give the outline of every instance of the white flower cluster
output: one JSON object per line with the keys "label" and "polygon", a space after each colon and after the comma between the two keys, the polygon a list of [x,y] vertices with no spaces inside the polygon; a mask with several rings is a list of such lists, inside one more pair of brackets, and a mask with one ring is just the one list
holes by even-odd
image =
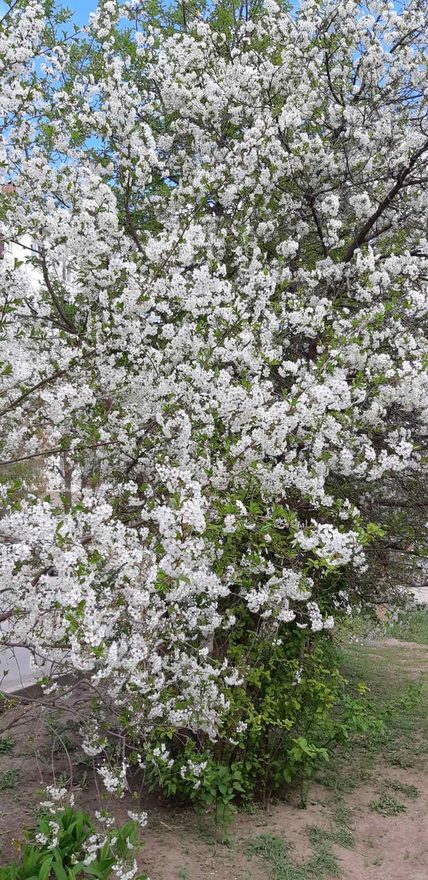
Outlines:
{"label": "white flower cluster", "polygon": [[[331,612],[353,598],[335,595],[337,570],[362,574],[370,534],[356,505],[362,491],[376,494],[380,483],[415,471],[428,420],[426,259],[428,206],[425,186],[427,154],[426,19],[419,0],[409,0],[402,12],[388,0],[303,2],[291,16],[271,0],[248,22],[237,22],[233,38],[201,17],[169,34],[146,24],[144,4],[102,3],[84,32],[45,47],[41,8],[33,0],[16,6],[2,24],[0,101],[5,120],[0,142],[2,237],[13,243],[28,235],[27,263],[0,260],[0,308],[4,338],[0,379],[1,458],[7,478],[1,485],[0,595],[1,643],[26,644],[40,661],[54,661],[56,671],[78,671],[102,698],[97,712],[120,722],[139,743],[154,729],[187,729],[215,740],[230,705],[230,688],[245,686],[248,668],[230,663],[227,645],[237,623],[244,639],[270,633],[278,646],[290,626],[314,632],[333,626]],[[98,771],[110,792],[124,790],[127,767],[101,764]],[[101,725],[88,728],[84,750],[95,757],[106,745]],[[97,54],[96,79],[89,64],[74,64],[75,44]],[[126,40],[114,38],[122,13],[129,14]],[[174,758],[162,749],[152,757],[169,767]],[[20,464],[26,485],[16,481],[14,463]],[[29,287],[29,272],[37,272],[38,283]],[[71,273],[58,271],[66,259]]]}
{"label": "white flower cluster", "polygon": [[126,786],[126,780],[127,766],[124,762],[119,766],[111,767],[105,763],[98,766],[97,770],[103,781],[104,785],[108,792],[123,796]]}

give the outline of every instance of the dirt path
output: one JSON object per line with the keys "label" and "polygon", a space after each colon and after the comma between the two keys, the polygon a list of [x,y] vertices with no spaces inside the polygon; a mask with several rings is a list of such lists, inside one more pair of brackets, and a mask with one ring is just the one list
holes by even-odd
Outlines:
{"label": "dirt path", "polygon": [[426,774],[422,780],[418,772],[400,771],[382,768],[385,775],[407,786],[414,785],[420,794],[413,800],[403,799],[407,812],[394,815],[382,815],[370,809],[370,804],[379,800],[378,789],[372,784],[363,786],[347,799],[352,811],[356,843],[355,849],[342,851],[339,856],[345,880],[427,880],[428,874],[428,779]]}
{"label": "dirt path", "polygon": [[[291,857],[296,866],[307,865],[312,855],[307,828],[315,827],[327,832],[334,821],[335,808],[334,799],[328,799],[322,786],[315,785],[312,791],[311,803],[304,812],[295,806],[280,804],[273,807],[268,814],[260,812],[253,816],[238,816],[233,829],[233,843],[231,847],[209,845],[194,828],[194,822],[187,816],[167,822],[165,818],[155,821],[148,836],[143,859],[144,866],[152,880],[208,880],[266,880],[277,877],[259,857],[247,855],[253,841],[263,835],[273,835],[285,841],[290,848]],[[355,846],[344,846],[333,842],[332,849],[342,876],[348,880],[428,880],[428,779],[421,789],[419,774],[394,773],[393,778],[398,781],[403,777],[408,785],[410,778],[419,783],[420,796],[407,804],[406,813],[395,816],[384,816],[372,811],[369,806],[378,796],[377,788],[372,784],[364,785],[345,800],[351,812],[350,824],[355,842]],[[289,880],[289,876],[278,874],[278,880]],[[322,873],[320,877],[327,879],[335,875]]]}

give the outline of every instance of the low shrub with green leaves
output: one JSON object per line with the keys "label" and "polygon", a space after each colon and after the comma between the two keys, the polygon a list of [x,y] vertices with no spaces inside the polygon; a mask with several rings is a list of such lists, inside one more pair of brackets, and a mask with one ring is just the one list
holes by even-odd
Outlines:
{"label": "low shrub with green leaves", "polygon": [[22,847],[19,861],[0,867],[0,880],[81,880],[85,877],[106,880],[114,873],[115,877],[124,880],[146,880],[142,875],[137,876],[138,871],[135,854],[139,846],[139,836],[138,821],[131,819],[120,827],[107,826],[101,830],[96,828],[91,819],[84,811],[70,807],[48,812],[41,817],[35,830],[27,838]]}
{"label": "low shrub with green leaves", "polygon": [[[167,738],[161,729],[154,735],[146,767],[149,784],[152,788],[160,788],[169,796],[191,801],[202,808],[213,808],[216,824],[224,830],[232,819],[237,804],[258,796],[266,803],[275,794],[282,795],[290,784],[301,784],[301,805],[305,806],[310,780],[317,769],[328,761],[335,746],[348,740],[352,734],[379,730],[382,726],[365,696],[364,684],[350,687],[340,671],[341,658],[329,634],[321,635],[315,643],[303,631],[290,633],[283,638],[258,643],[251,657],[250,687],[234,687],[234,698],[230,706],[230,730],[225,726],[221,742],[214,745],[209,741],[183,734],[177,737],[172,730]],[[241,650],[238,631],[236,637],[236,653]]]}

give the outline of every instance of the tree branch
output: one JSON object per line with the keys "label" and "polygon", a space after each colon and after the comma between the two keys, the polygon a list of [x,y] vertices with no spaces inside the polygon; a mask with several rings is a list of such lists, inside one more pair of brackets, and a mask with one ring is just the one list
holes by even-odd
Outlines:
{"label": "tree branch", "polygon": [[58,297],[57,296],[49,276],[47,267],[45,254],[40,251],[40,257],[41,261],[43,278],[53,303],[63,322],[63,328],[76,335],[78,335],[78,331],[72,322],[68,317]]}
{"label": "tree branch", "polygon": [[[21,404],[28,396],[44,387],[51,382],[65,375],[70,370],[70,365],[62,370],[57,370],[52,374],[39,382],[23,393],[14,401],[2,410],[0,412],[0,418]],[[82,355],[82,359],[92,356],[96,350],[92,349]]]}
{"label": "tree branch", "polygon": [[395,197],[401,190],[407,177],[408,177],[417,161],[428,149],[428,140],[424,145],[416,152],[405,169],[399,173],[397,180],[395,184],[379,205],[377,209],[368,219],[348,248],[344,258],[345,263],[349,262],[355,253],[365,241],[368,234],[374,225],[388,207]]}

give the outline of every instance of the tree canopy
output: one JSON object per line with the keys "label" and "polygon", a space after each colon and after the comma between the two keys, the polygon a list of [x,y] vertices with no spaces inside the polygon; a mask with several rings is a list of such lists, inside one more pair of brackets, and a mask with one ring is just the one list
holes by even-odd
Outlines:
{"label": "tree canopy", "polygon": [[[222,760],[241,761],[245,742],[254,742],[254,779],[269,754],[274,772],[285,778],[294,759],[301,719],[329,707],[336,680],[325,659],[334,619],[357,605],[380,601],[397,583],[389,554],[423,553],[424,517],[423,479],[427,433],[427,18],[424,0],[408,0],[400,10],[385,0],[303,0],[296,11],[275,2],[160,5],[104,0],[81,32],[51,3],[17,0],[0,22],[3,182],[0,209],[5,242],[31,237],[27,262],[3,260],[0,277],[2,333],[1,398],[2,495],[0,617],[9,625],[3,643],[27,645],[38,657],[54,661],[53,673],[70,672],[90,683],[97,706],[86,727],[85,747],[91,755],[106,749],[106,729],[120,730],[129,745],[115,770],[103,763],[99,770],[112,791],[124,783],[129,762],[155,764],[166,785],[188,784],[195,793],[210,753]],[[38,282],[29,282],[29,263],[38,271]]]}

